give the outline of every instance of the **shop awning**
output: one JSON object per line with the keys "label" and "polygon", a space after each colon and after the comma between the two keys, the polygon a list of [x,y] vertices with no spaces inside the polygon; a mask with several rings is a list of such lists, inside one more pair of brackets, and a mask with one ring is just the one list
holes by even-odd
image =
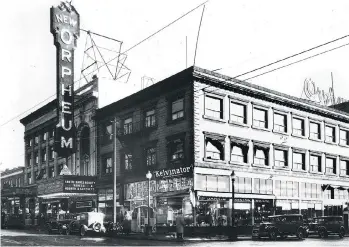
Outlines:
{"label": "shop awning", "polygon": [[168,192],[160,192],[154,193],[154,197],[167,197],[184,196],[189,196],[189,189],[185,189],[185,190],[174,191]]}
{"label": "shop awning", "polygon": [[37,196],[44,199],[55,198],[63,198],[78,197],[93,196],[97,196],[97,194],[91,193],[67,193],[62,192],[58,193],[55,193],[44,195]]}
{"label": "shop awning", "polygon": [[198,197],[201,196],[209,197],[226,198],[232,198],[232,194],[229,192],[213,192],[201,191],[197,191],[197,195]]}

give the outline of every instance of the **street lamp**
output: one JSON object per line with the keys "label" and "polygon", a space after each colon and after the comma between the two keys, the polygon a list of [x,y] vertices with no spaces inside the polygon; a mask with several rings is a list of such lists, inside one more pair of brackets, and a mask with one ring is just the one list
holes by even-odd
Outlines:
{"label": "street lamp", "polygon": [[234,171],[233,170],[231,174],[232,188],[232,211],[231,215],[232,214],[231,218],[232,222],[232,230],[231,235],[232,239],[236,239],[237,235],[236,236],[235,221],[235,210],[234,206],[235,196],[235,184],[234,186],[235,182],[236,176]]}
{"label": "street lamp", "polygon": [[148,170],[148,171],[146,175],[147,180],[148,178],[148,223],[146,227],[146,235],[150,235],[151,231],[150,220],[150,181],[152,177],[152,173]]}

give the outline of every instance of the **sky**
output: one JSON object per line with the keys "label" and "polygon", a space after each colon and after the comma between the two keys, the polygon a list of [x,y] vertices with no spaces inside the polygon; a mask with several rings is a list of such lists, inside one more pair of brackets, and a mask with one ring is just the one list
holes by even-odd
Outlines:
{"label": "sky", "polygon": [[[197,47],[195,65],[210,70],[221,69],[217,72],[233,77],[291,55],[349,34],[349,1],[307,1],[209,0],[205,6]],[[56,50],[50,30],[50,7],[58,5],[60,1],[52,0],[6,0],[0,19],[2,34],[0,40],[2,60],[0,61],[2,76],[0,83],[2,95],[0,99],[0,170],[24,165],[24,129],[19,120],[54,98],[56,87]],[[80,15],[80,28],[123,41],[121,52],[126,50],[202,3],[204,0],[150,0],[146,1],[136,0],[125,1],[109,0],[73,0],[73,4]],[[164,30],[127,52],[127,58],[125,64],[132,71],[129,80],[111,82],[117,89],[104,94],[114,100],[124,96],[120,92],[135,92],[141,89],[141,76],[153,77],[156,82],[166,78],[194,64],[194,56],[199,26],[203,8],[200,7]],[[347,98],[349,75],[347,67],[349,63],[349,46],[338,49],[252,79],[249,78],[276,68],[336,47],[349,43],[349,37],[339,41],[255,72],[237,78],[262,86],[298,97],[302,95],[303,83],[306,78],[311,78],[318,87],[327,91],[331,84],[331,71],[333,74],[335,96]],[[75,52],[75,79],[80,80],[87,34],[81,31]],[[120,49],[117,42],[111,43],[101,39],[97,45],[111,49]],[[28,111],[39,102],[43,103]],[[112,54],[105,52],[106,57]]]}

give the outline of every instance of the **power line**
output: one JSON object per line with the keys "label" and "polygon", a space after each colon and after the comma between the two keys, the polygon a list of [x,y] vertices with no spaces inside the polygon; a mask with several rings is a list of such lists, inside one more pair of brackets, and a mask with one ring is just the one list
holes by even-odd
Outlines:
{"label": "power line", "polygon": [[[173,24],[189,14],[200,7],[208,2],[210,0],[208,0],[199,5],[182,15],[178,18],[171,22],[154,33],[150,35],[134,45],[129,48],[125,51],[122,53],[125,53],[133,49],[142,43],[154,36]],[[39,105],[48,99],[55,96],[55,93],[48,98],[40,102],[34,106],[27,110],[14,117],[1,125],[0,126],[1,127],[12,121],[22,115]],[[87,76],[93,73],[98,70],[102,67],[105,66],[119,57],[120,56],[117,56],[115,57],[107,62],[107,63],[101,65],[101,66],[87,74],[84,76]],[[85,78],[80,78],[74,82],[74,85],[84,79]],[[81,29],[83,31],[87,31],[82,29]]]}
{"label": "power line", "polygon": [[338,49],[346,46],[349,45],[349,43],[346,43],[346,44],[330,49],[323,52],[321,52],[311,56],[305,58],[288,64],[274,69],[268,71],[257,75],[243,80],[248,80],[264,75],[280,69],[296,64],[318,56]]}

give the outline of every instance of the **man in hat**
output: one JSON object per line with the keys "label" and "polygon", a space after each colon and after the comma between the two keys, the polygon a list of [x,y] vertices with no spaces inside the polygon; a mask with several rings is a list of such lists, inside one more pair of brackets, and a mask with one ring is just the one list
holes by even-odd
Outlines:
{"label": "man in hat", "polygon": [[184,218],[182,214],[182,211],[179,211],[179,212],[176,219],[176,227],[177,239],[181,239],[182,241],[183,237],[185,223]]}

